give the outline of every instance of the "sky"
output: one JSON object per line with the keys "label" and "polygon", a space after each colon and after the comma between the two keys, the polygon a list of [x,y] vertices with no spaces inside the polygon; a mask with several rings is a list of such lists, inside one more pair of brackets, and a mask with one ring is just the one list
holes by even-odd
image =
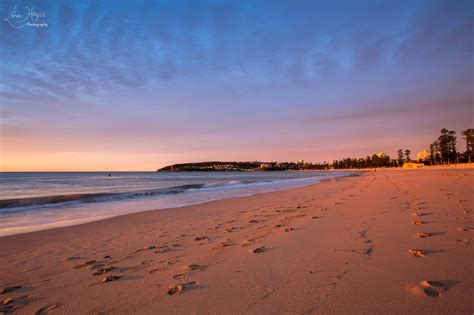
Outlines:
{"label": "sky", "polygon": [[[474,1],[376,1],[300,1],[53,1],[1,0],[0,6],[0,171],[152,171],[167,164],[215,160],[228,161],[330,161],[348,156],[363,157],[382,151],[394,157],[398,148],[421,151],[436,139],[442,127],[459,132],[474,127]],[[464,150],[463,140],[458,138],[459,149]]]}

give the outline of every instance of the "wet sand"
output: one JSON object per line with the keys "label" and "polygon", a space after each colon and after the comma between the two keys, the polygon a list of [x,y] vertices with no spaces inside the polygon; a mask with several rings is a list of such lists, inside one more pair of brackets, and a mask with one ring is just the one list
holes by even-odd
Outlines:
{"label": "wet sand", "polygon": [[154,313],[255,314],[283,313],[288,314],[317,313],[421,313],[472,314],[474,310],[474,296],[473,205],[474,169],[422,169],[418,170],[380,170],[362,175],[286,191],[212,202],[201,205],[131,214],[81,225],[0,238],[0,312],[68,314],[127,313],[150,314]]}

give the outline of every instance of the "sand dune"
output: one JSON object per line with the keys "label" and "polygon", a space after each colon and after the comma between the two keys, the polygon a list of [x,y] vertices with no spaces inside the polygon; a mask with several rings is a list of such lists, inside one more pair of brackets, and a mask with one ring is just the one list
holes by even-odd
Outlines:
{"label": "sand dune", "polygon": [[167,314],[190,313],[234,314],[371,313],[472,314],[474,310],[474,253],[471,243],[474,227],[472,212],[473,205],[474,169],[384,170],[297,189],[174,209],[137,213],[81,225],[0,238],[0,313],[38,314],[159,313]]}

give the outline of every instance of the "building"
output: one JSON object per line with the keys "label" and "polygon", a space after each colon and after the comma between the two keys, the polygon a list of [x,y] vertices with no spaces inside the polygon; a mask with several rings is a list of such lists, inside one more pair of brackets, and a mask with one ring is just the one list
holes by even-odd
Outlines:
{"label": "building", "polygon": [[424,164],[423,163],[415,162],[407,162],[403,164],[403,168],[409,168],[407,169],[416,168],[420,168],[424,166]]}
{"label": "building", "polygon": [[431,154],[430,150],[429,149],[425,149],[425,150],[418,152],[416,156],[416,158],[419,162],[420,160],[423,161],[428,160]]}
{"label": "building", "polygon": [[270,169],[274,167],[274,164],[270,163],[262,163],[261,165],[260,163],[260,168],[263,169]]}

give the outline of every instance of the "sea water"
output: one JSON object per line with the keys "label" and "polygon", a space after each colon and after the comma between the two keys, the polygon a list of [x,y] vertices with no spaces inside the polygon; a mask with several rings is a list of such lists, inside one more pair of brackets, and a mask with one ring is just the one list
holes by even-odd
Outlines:
{"label": "sea water", "polygon": [[110,173],[98,172],[60,172],[0,173],[0,236],[20,233],[82,223],[128,213],[184,206],[222,199],[232,198],[300,187],[353,174],[355,172],[307,171],[280,171],[278,172],[114,172]]}

